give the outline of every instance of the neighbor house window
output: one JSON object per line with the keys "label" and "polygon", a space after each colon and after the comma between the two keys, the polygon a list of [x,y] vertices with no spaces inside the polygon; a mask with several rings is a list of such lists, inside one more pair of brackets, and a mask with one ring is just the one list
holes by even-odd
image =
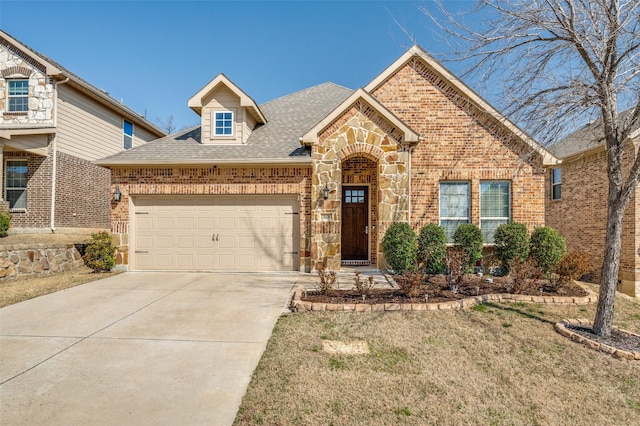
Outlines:
{"label": "neighbor house window", "polygon": [[447,242],[452,242],[454,233],[459,224],[470,223],[470,190],[468,182],[442,182],[440,185],[440,224],[444,227],[447,240]]}
{"label": "neighbor house window", "polygon": [[26,209],[27,181],[27,160],[7,160],[5,174],[6,178],[5,187],[5,198],[9,203],[9,209]]}
{"label": "neighbor house window", "polygon": [[214,113],[215,129],[214,136],[233,136],[233,112],[229,111],[219,111]]}
{"label": "neighbor house window", "polygon": [[480,226],[484,239],[484,243],[493,243],[495,230],[502,224],[510,223],[510,182],[502,181],[485,181],[480,183]]}
{"label": "neighbor house window", "polygon": [[551,196],[552,200],[557,200],[561,199],[561,168],[553,168],[551,175]]}
{"label": "neighbor house window", "polygon": [[133,144],[133,132],[134,132],[132,123],[124,119],[123,124],[123,146],[125,150],[131,149]]}
{"label": "neighbor house window", "polygon": [[18,80],[8,80],[8,112],[28,112],[28,95],[29,85],[27,79],[22,79]]}

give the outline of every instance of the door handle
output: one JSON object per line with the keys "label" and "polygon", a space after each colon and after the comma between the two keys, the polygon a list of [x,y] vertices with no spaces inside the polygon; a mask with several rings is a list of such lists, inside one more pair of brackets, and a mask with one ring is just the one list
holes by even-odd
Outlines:
{"label": "door handle", "polygon": [[365,234],[368,234],[368,226],[365,226]]}
{"label": "door handle", "polygon": [[212,241],[218,241],[218,238],[219,234],[213,234],[212,239]]}

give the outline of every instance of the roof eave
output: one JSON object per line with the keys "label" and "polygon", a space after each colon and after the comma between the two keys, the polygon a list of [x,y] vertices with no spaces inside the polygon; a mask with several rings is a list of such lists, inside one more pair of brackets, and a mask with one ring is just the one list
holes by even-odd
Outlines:
{"label": "roof eave", "polygon": [[151,165],[170,165],[174,166],[183,165],[208,165],[212,166],[225,165],[240,165],[244,166],[249,165],[311,165],[311,157],[294,158],[240,158],[218,159],[164,159],[140,161],[141,160],[113,160],[105,159],[92,162],[97,165],[109,168],[114,167],[133,167],[138,166],[143,167]]}

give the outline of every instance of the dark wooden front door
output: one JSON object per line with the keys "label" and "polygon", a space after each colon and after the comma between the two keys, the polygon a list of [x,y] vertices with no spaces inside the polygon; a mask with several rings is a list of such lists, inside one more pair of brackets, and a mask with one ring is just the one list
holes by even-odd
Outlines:
{"label": "dark wooden front door", "polygon": [[343,186],[342,193],[342,223],[341,234],[342,260],[368,260],[368,187],[364,186]]}

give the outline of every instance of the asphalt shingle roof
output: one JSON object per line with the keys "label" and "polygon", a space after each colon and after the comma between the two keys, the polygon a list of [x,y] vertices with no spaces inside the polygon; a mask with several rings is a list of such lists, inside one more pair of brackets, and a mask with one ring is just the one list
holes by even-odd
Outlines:
{"label": "asphalt shingle roof", "polygon": [[217,145],[201,144],[201,130],[200,126],[182,131],[156,140],[130,150],[116,154],[98,161],[99,164],[135,163],[139,164],[152,163],[185,163],[222,160],[264,160],[268,159],[285,160],[299,160],[310,156],[301,145],[299,138],[312,128],[354,92],[352,90],[332,83],[324,83],[260,105],[261,110],[267,119],[267,123],[255,129],[249,137],[245,145]]}
{"label": "asphalt shingle roof", "polygon": [[[567,136],[548,148],[551,153],[560,159],[572,156],[592,149],[600,146],[604,144],[604,133],[601,119],[597,120],[574,132]],[[619,121],[626,120],[633,109],[629,109],[619,114]],[[634,130],[638,129],[640,124],[636,124]]]}

